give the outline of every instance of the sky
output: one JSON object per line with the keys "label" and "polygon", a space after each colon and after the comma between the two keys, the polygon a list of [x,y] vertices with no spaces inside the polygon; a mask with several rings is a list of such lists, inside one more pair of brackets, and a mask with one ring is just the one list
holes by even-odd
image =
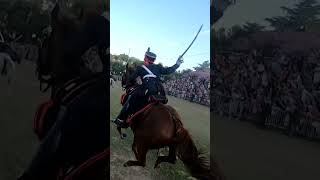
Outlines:
{"label": "sky", "polygon": [[263,20],[268,17],[278,16],[280,15],[284,15],[284,13],[280,7],[283,6],[291,7],[295,4],[301,1],[299,0],[236,0],[236,4],[232,6],[228,7],[228,8],[224,13],[224,15],[215,25],[217,29],[222,28],[220,27],[229,28],[234,25],[237,24],[241,25],[248,21],[249,22],[256,22],[263,25],[268,26],[267,22]]}
{"label": "sky", "polygon": [[160,0],[156,1],[144,0],[111,0],[110,5],[110,21],[111,27],[110,38],[111,36],[110,48],[111,54],[125,54],[143,60],[147,48],[150,47],[150,51],[157,55],[156,63],[161,63],[165,66],[170,66],[174,65],[177,59],[189,45],[195,36],[202,23],[203,27],[198,37],[190,49],[184,56],[184,62],[178,70],[190,69],[205,61],[210,59],[210,0]]}

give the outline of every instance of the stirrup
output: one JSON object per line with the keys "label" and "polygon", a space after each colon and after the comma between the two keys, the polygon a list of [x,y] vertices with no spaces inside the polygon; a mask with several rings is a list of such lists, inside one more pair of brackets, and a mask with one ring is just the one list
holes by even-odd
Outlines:
{"label": "stirrup", "polygon": [[121,127],[124,123],[124,121],[118,118],[112,120],[111,121],[117,125],[119,127]]}

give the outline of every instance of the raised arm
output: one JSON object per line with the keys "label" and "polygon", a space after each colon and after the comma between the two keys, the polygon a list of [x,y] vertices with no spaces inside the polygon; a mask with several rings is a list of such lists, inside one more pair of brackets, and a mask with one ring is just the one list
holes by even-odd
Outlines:
{"label": "raised arm", "polygon": [[179,57],[175,65],[174,65],[170,67],[164,67],[160,66],[160,73],[165,75],[166,74],[170,74],[176,71],[180,66],[183,62],[183,58],[181,57]]}

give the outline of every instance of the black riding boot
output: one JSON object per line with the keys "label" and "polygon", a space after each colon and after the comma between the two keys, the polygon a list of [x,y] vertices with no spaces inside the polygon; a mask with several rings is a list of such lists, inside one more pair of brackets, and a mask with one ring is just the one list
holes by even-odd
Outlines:
{"label": "black riding boot", "polygon": [[116,119],[112,121],[119,127],[120,126],[121,126],[126,123],[126,120],[128,116],[128,114],[130,103],[131,95],[130,95],[127,100]]}

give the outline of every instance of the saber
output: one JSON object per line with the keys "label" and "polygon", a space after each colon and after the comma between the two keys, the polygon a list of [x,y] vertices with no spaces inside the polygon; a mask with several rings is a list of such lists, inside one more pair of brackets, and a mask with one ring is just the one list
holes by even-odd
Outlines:
{"label": "saber", "polygon": [[187,52],[194,42],[198,36],[203,26],[203,24],[202,24],[195,37],[191,43],[188,47],[183,53],[180,57],[183,57],[186,52]]}

